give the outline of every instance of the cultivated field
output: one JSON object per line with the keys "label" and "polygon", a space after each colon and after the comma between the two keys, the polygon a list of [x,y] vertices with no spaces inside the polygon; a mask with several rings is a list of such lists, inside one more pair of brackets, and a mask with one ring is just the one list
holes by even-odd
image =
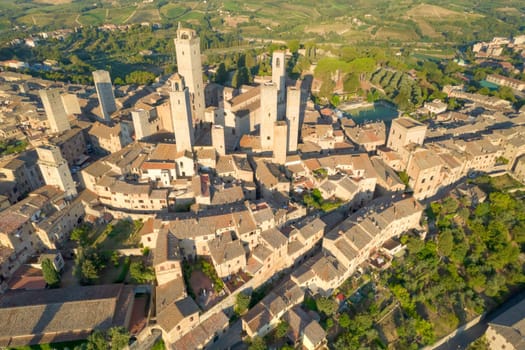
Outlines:
{"label": "cultivated field", "polygon": [[[395,45],[410,44],[418,45],[423,42],[448,42],[465,39],[471,41],[475,35],[484,36],[492,35],[490,28],[498,26],[497,30],[510,32],[519,25],[515,23],[524,15],[522,0],[496,0],[488,2],[477,2],[473,0],[445,0],[438,2],[428,0],[425,4],[418,0],[379,0],[372,2],[365,0],[327,0],[321,3],[311,0],[278,1],[274,0],[239,0],[175,1],[157,0],[147,2],[132,0],[102,0],[95,2],[91,0],[36,0],[16,2],[9,0],[0,0],[0,34],[17,26],[35,27],[40,30],[78,26],[111,24],[158,23],[170,26],[179,21],[201,26],[207,15],[214,30],[226,32],[238,29],[243,36],[252,39],[271,39],[288,40],[294,38],[304,41],[312,40],[342,44],[356,42],[384,43],[393,41]],[[510,24],[509,17],[514,17],[514,23]]]}
{"label": "cultivated field", "polygon": [[33,2],[42,4],[59,5],[64,4],[68,4],[72,2],[72,0],[32,0]]}

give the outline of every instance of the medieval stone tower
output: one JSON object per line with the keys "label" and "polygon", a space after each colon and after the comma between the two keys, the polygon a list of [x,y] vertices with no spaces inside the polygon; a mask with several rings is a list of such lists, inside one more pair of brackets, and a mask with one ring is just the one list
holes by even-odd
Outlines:
{"label": "medieval stone tower", "polygon": [[170,101],[174,132],[178,151],[192,151],[192,147],[194,143],[194,133],[192,119],[190,97],[189,89],[185,85],[185,80],[177,73],[176,73],[169,78],[171,87],[170,92]]}
{"label": "medieval stone tower", "polygon": [[178,73],[183,77],[190,94],[190,99],[193,125],[194,124],[204,119],[205,109],[205,102],[203,78],[200,47],[200,39],[194,30],[182,28],[179,22],[177,33],[175,40],[176,56],[178,69]]}

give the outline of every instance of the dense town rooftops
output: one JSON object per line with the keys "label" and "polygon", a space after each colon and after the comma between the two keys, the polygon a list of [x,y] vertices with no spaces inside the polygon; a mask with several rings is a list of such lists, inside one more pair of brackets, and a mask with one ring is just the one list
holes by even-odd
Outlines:
{"label": "dense town rooftops", "polygon": [[261,233],[262,240],[263,239],[271,248],[275,249],[278,249],[283,246],[287,244],[288,240],[287,239],[277,228],[273,227]]}
{"label": "dense town rooftops", "polygon": [[196,349],[204,347],[207,343],[211,341],[214,336],[220,333],[228,324],[229,320],[227,316],[222,311],[214,314],[204,321],[197,327],[193,329],[172,345],[172,349],[176,350],[179,349]]}
{"label": "dense town rooftops", "polygon": [[216,166],[216,170],[219,175],[222,174],[230,173],[235,171],[234,161],[233,160],[233,156],[229,155],[225,155],[227,156],[220,156],[218,159]]}
{"label": "dense town rooftops", "polygon": [[438,167],[442,165],[442,161],[440,157],[439,157],[433,152],[426,150],[419,150],[413,154],[413,160],[417,165],[419,169],[427,169],[435,167]]}
{"label": "dense town rooftops", "polygon": [[118,284],[106,285],[43,290],[8,292],[0,298],[0,343],[5,346],[10,338],[18,337],[24,339],[30,343],[35,336],[53,333],[69,333],[90,331],[96,329],[107,329],[113,326],[125,326],[125,315],[130,302],[130,298],[134,294],[132,286],[126,286]]}
{"label": "dense town rooftops", "polygon": [[213,259],[217,264],[221,264],[228,261],[239,258],[245,254],[244,248],[239,240],[232,240],[231,233],[227,231],[220,236],[210,241],[208,245],[209,245],[210,253]]}
{"label": "dense town rooftops", "polygon": [[417,127],[426,128],[426,126],[420,122],[419,122],[412,118],[406,117],[400,117],[402,118],[397,118],[392,121],[394,123],[398,124],[403,127],[407,129],[415,128]]}
{"label": "dense town rooftops", "polygon": [[219,189],[215,189],[212,196],[211,205],[222,205],[230,203],[242,202],[244,199],[244,195],[242,187],[238,186],[230,186],[232,187],[227,187]]}
{"label": "dense town rooftops", "polygon": [[107,165],[102,162],[95,162],[82,170],[85,172],[97,178],[102,176],[107,173],[113,169],[108,165]]}
{"label": "dense town rooftops", "polygon": [[156,242],[157,244],[154,251],[153,258],[153,265],[155,266],[170,260],[173,261],[177,260],[181,260],[180,254],[178,249],[178,240],[173,234],[164,228],[159,230],[158,237]]}
{"label": "dense town rooftops", "polygon": [[157,314],[161,313],[166,307],[172,304],[177,300],[182,299],[186,296],[185,290],[185,286],[182,277],[181,277],[168,281],[168,282],[158,286],[155,289],[155,298],[156,304],[155,309]]}
{"label": "dense town rooftops", "polygon": [[163,311],[157,315],[157,324],[165,330],[169,331],[173,329],[184,319],[194,314],[197,315],[200,309],[190,296],[185,298],[177,301],[165,307]]}
{"label": "dense town rooftops", "polygon": [[157,145],[153,151],[149,156],[149,160],[162,161],[171,161],[175,160],[175,155],[178,153],[176,144],[172,144],[160,143],[161,144],[157,144]]}

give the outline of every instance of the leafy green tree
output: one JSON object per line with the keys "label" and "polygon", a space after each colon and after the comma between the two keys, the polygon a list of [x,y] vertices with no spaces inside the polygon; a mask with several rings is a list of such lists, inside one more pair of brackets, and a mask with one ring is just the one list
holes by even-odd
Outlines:
{"label": "leafy green tree", "polygon": [[354,60],[360,56],[360,52],[355,47],[351,46],[345,46],[340,50],[339,55],[341,58],[347,62],[353,61]]}
{"label": "leafy green tree", "polygon": [[449,60],[446,64],[444,68],[444,71],[445,75],[450,75],[455,73],[461,71],[461,67],[455,62],[451,60]]}
{"label": "leafy green tree", "polygon": [[251,70],[252,68],[256,67],[257,63],[255,55],[255,52],[250,51],[246,53],[245,58],[245,66],[249,69]]}
{"label": "leafy green tree", "polygon": [[456,212],[458,208],[459,204],[456,200],[450,197],[448,197],[444,199],[441,204],[442,205],[442,209],[444,214],[451,214]]}
{"label": "leafy green tree", "polygon": [[476,266],[470,266],[467,268],[468,282],[468,286],[479,292],[483,291],[485,289],[486,283],[486,277],[480,267]]}
{"label": "leafy green tree", "polygon": [[249,306],[251,297],[246,294],[242,292],[240,292],[236,297],[235,312],[239,315],[241,315],[245,313]]}
{"label": "leafy green tree", "polygon": [[343,313],[339,318],[338,322],[341,327],[345,329],[347,329],[349,328],[351,324],[351,320],[349,315],[347,313]]}
{"label": "leafy green tree", "polygon": [[297,74],[298,75],[299,75],[305,71],[309,70],[311,63],[309,59],[307,57],[303,56],[299,56],[292,71],[292,72]]}
{"label": "leafy green tree", "polygon": [[335,86],[335,82],[329,78],[325,79],[324,78],[319,92],[319,97],[327,99],[330,98],[333,93]]}
{"label": "leafy green tree", "polygon": [[87,258],[85,258],[81,263],[80,270],[81,278],[81,282],[86,283],[84,284],[89,284],[93,282],[99,278],[98,270],[95,264],[91,259]]}
{"label": "leafy green tree", "polygon": [[282,321],[277,325],[275,333],[278,338],[283,338],[286,334],[287,333],[289,328],[289,324],[287,322],[283,321]]}
{"label": "leafy green tree", "polygon": [[484,80],[486,78],[487,74],[484,70],[478,69],[477,69],[474,74],[474,80],[479,81]]}
{"label": "leafy green tree", "polygon": [[326,321],[326,326],[324,327],[327,331],[333,327],[334,326],[334,322],[332,318],[328,318]]}
{"label": "leafy green tree", "polygon": [[228,78],[228,73],[226,69],[225,64],[222,62],[221,62],[218,67],[215,76],[215,82],[219,84],[223,85],[227,82]]}
{"label": "leafy green tree", "polygon": [[44,279],[47,285],[51,288],[58,288],[60,285],[61,278],[59,273],[55,268],[52,262],[49,258],[45,258],[42,262],[42,270]]}
{"label": "leafy green tree", "polygon": [[250,344],[248,348],[250,350],[264,350],[268,349],[268,347],[265,342],[263,338],[259,337],[254,337],[253,339],[252,337]]}
{"label": "leafy green tree", "polygon": [[505,86],[501,86],[498,90],[498,96],[502,99],[504,99],[513,102],[513,103],[517,101],[517,100],[513,91],[510,87]]}
{"label": "leafy green tree", "polygon": [[130,336],[128,331],[122,327],[114,327],[108,330],[108,336],[110,340],[111,346],[111,350],[121,350],[127,347],[129,342]]}
{"label": "leafy green tree", "polygon": [[88,229],[85,225],[74,228],[71,232],[70,237],[71,240],[76,241],[81,245],[83,246],[87,243],[88,233]]}
{"label": "leafy green tree", "polygon": [[435,339],[434,333],[432,325],[429,321],[423,319],[417,318],[414,325],[415,331],[417,335],[420,339],[421,344],[431,344]]}
{"label": "leafy green tree", "polygon": [[135,282],[141,284],[148,283],[155,280],[155,275],[154,271],[152,267],[146,267],[143,261],[138,262],[132,262],[130,266],[130,275]]}
{"label": "leafy green tree", "polygon": [[334,299],[330,297],[321,297],[317,299],[316,298],[316,303],[317,309],[327,317],[334,315],[337,310],[338,306]]}
{"label": "leafy green tree", "polygon": [[463,105],[454,98],[449,98],[448,101],[447,106],[448,110],[456,110],[460,108]]}
{"label": "leafy green tree", "polygon": [[287,46],[291,53],[295,53],[299,50],[300,46],[300,41],[295,39],[293,40],[288,41]]}
{"label": "leafy green tree", "polygon": [[109,350],[109,344],[107,340],[106,339],[104,332],[99,330],[95,330],[87,339],[86,349],[89,350]]}
{"label": "leafy green tree", "polygon": [[376,62],[373,58],[367,57],[363,57],[365,58],[356,58],[355,60],[351,61],[348,67],[349,72],[360,73],[372,73],[376,68]]}
{"label": "leafy green tree", "polygon": [[408,186],[409,182],[409,176],[406,171],[402,171],[398,173],[398,175],[401,180],[405,185],[406,186]]}
{"label": "leafy green tree", "polygon": [[391,290],[398,300],[401,305],[402,308],[406,311],[408,315],[414,315],[415,313],[415,304],[406,288],[398,284],[391,287]]}
{"label": "leafy green tree", "polygon": [[233,76],[232,81],[232,86],[236,88],[238,88],[242,86],[251,82],[251,75],[247,67],[240,67],[240,68],[236,70]]}
{"label": "leafy green tree", "polygon": [[452,232],[449,230],[444,230],[439,234],[438,239],[438,251],[441,256],[443,256],[448,257],[451,253],[454,246],[454,238]]}
{"label": "leafy green tree", "polygon": [[380,96],[379,91],[374,88],[372,88],[367,94],[367,102],[369,102],[371,103],[376,101],[380,99]]}
{"label": "leafy green tree", "polygon": [[489,278],[486,286],[485,293],[487,296],[494,297],[498,296],[501,292],[506,290],[506,282],[505,277],[501,274],[496,273]]}
{"label": "leafy green tree", "polygon": [[351,73],[347,75],[346,76],[343,83],[344,89],[345,92],[354,93],[360,88],[360,83],[358,75],[354,73]]}
{"label": "leafy green tree", "polygon": [[116,77],[114,81],[114,84],[120,86],[124,85],[127,83],[120,77]]}
{"label": "leafy green tree", "polygon": [[127,84],[131,84],[144,85],[150,84],[155,81],[156,76],[152,73],[147,71],[134,71],[127,75],[125,80]]}
{"label": "leafy green tree", "polygon": [[468,252],[469,247],[467,243],[463,241],[462,241],[455,244],[454,248],[449,256],[452,261],[457,264],[461,264],[463,263]]}
{"label": "leafy green tree", "polygon": [[94,331],[87,339],[87,343],[81,347],[81,349],[92,350],[122,350],[128,346],[130,336],[128,331],[122,327],[113,327],[104,332],[105,331],[98,330]]}
{"label": "leafy green tree", "polygon": [[337,107],[340,103],[340,99],[339,95],[334,94],[330,99],[330,103],[335,107]]}

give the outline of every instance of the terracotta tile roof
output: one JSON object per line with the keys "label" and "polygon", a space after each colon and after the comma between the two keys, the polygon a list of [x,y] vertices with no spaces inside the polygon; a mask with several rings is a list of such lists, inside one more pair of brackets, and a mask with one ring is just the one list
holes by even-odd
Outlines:
{"label": "terracotta tile roof", "polygon": [[150,154],[149,159],[152,160],[162,161],[165,160],[175,160],[174,156],[178,153],[176,144],[173,144],[159,143],[153,152]]}
{"label": "terracotta tile roof", "polygon": [[140,168],[143,170],[162,169],[168,170],[172,170],[176,167],[175,163],[171,162],[172,163],[158,162],[153,162],[147,161],[143,163],[142,164]]}
{"label": "terracotta tile roof", "polygon": [[12,337],[28,338],[28,343],[32,343],[31,339],[39,339],[39,335],[50,333],[72,333],[80,330],[107,329],[113,326],[126,326],[120,316],[116,317],[118,305],[125,306],[119,303],[133,295],[133,290],[119,284],[105,285],[31,291],[16,291],[4,294],[0,299],[0,342],[3,343]]}
{"label": "terracotta tile roof", "polygon": [[182,299],[186,296],[184,280],[180,277],[163,284],[155,287],[156,313],[158,314],[162,312],[168,305],[170,305],[176,301]]}
{"label": "terracotta tile roof", "polygon": [[163,329],[167,332],[169,332],[173,329],[184,319],[191,316],[197,317],[199,310],[197,305],[190,296],[185,298],[177,301],[165,307],[157,316],[157,324]]}

